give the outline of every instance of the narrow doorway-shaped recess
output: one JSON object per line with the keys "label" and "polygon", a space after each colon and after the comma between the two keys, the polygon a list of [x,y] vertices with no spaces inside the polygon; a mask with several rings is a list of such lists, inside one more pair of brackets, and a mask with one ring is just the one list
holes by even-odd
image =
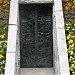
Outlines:
{"label": "narrow doorway-shaped recess", "polygon": [[20,19],[20,57],[21,55],[20,66],[22,68],[44,68],[53,67],[53,42],[52,27],[52,4],[21,4],[19,5]]}

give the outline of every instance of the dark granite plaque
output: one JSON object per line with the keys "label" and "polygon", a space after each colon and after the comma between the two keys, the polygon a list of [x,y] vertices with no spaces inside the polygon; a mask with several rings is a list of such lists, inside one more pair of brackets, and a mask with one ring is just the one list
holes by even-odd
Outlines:
{"label": "dark granite plaque", "polygon": [[20,50],[21,60],[21,66],[22,68],[31,67],[52,67],[53,65],[53,46],[52,31],[52,6],[49,4],[39,4],[41,5],[37,4],[36,5],[32,4],[34,5],[26,4],[28,5],[24,4],[26,5],[20,5],[20,42],[21,46]]}

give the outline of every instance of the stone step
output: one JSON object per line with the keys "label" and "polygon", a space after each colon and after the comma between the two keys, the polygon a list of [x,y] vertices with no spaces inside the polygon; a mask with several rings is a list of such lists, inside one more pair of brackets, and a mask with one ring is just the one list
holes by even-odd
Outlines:
{"label": "stone step", "polygon": [[54,75],[54,72],[53,68],[20,68],[20,75]]}

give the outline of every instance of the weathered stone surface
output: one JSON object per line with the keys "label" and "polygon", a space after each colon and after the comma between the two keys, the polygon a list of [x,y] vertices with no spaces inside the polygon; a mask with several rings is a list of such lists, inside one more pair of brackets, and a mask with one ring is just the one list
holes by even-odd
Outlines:
{"label": "weathered stone surface", "polygon": [[11,2],[18,3],[19,0],[11,0]]}
{"label": "weathered stone surface", "polygon": [[5,71],[5,75],[19,75],[20,63],[20,46],[19,33],[19,14],[18,10],[19,12],[18,5],[18,0],[11,0],[10,11],[9,19],[9,23],[8,36],[7,48],[6,59]]}
{"label": "weathered stone surface", "polygon": [[10,9],[9,20],[9,24],[15,24],[16,26],[17,22],[18,10],[18,3],[11,0]]}
{"label": "weathered stone surface", "polygon": [[19,72],[20,68],[20,34],[19,36],[20,31],[19,28],[20,30],[19,19],[19,12],[18,14],[17,18],[18,16],[17,21],[17,28],[16,41],[16,49],[15,58],[16,56],[15,61],[16,59],[15,64],[15,75],[19,75],[20,70]]}
{"label": "weathered stone surface", "polygon": [[[66,44],[65,33],[65,29],[59,29],[55,28],[57,29],[53,29],[53,59],[54,65],[55,75],[70,75],[69,68],[68,57]],[[66,63],[66,67],[65,65]]]}
{"label": "weathered stone surface", "polygon": [[[53,60],[54,65],[55,75],[70,75],[69,68],[68,57],[66,43],[65,33],[64,24],[64,20],[62,8],[61,3],[62,5],[61,0],[54,0],[53,13],[53,58],[54,62]],[[57,3],[60,3],[58,4],[59,6],[58,8]],[[65,65],[66,63],[66,67]]]}
{"label": "weathered stone surface", "polygon": [[[70,75],[69,70],[68,56],[67,51],[66,41],[65,34],[65,29],[57,29],[57,36],[58,50],[58,57],[60,69],[59,72],[60,70],[60,75]],[[65,65],[66,63],[66,67]]]}
{"label": "weathered stone surface", "polygon": [[52,68],[20,68],[20,75],[56,75],[54,73],[54,69]]}
{"label": "weathered stone surface", "polygon": [[54,0],[55,10],[56,11],[61,11],[62,9],[62,0]]}
{"label": "weathered stone surface", "polygon": [[16,38],[17,32],[17,26],[15,25],[9,25],[8,34],[8,41],[7,48],[7,52],[10,52],[8,53],[12,52],[16,52],[16,42],[17,36]]}
{"label": "weathered stone surface", "polygon": [[5,75],[14,75],[15,65],[15,53],[6,53],[6,60],[5,71]]}
{"label": "weathered stone surface", "polygon": [[20,3],[48,3],[53,2],[53,0],[19,0]]}
{"label": "weathered stone surface", "polygon": [[55,75],[59,75],[60,70],[59,69],[60,63],[59,65],[58,53],[58,49],[57,36],[57,29],[53,29],[53,62],[55,73]]}
{"label": "weathered stone surface", "polygon": [[64,28],[64,20],[63,11],[56,11],[55,14],[55,19],[56,23],[55,21],[56,25],[52,27],[55,28],[53,27],[60,28]]}

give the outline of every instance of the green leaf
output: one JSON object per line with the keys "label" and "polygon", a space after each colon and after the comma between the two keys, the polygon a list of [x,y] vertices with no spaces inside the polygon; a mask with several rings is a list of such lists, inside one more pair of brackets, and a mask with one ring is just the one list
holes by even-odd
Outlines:
{"label": "green leaf", "polygon": [[64,14],[67,15],[69,14],[69,11],[65,11]]}
{"label": "green leaf", "polygon": [[0,28],[0,33],[2,34],[7,32],[2,28]]}
{"label": "green leaf", "polygon": [[0,27],[4,27],[4,26],[6,23],[6,21],[4,20],[0,20]]}

